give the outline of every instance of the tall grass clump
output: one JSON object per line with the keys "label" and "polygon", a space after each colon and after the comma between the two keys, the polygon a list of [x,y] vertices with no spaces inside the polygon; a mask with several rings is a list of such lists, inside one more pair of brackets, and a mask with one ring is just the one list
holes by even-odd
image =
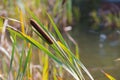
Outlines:
{"label": "tall grass clump", "polygon": [[[55,23],[65,25],[61,27],[65,27],[67,23],[71,23],[72,21],[72,0],[55,0],[57,1],[51,0],[52,1],[42,0],[38,0],[30,1],[32,0],[27,0],[28,3],[22,0],[18,0],[14,2],[13,0],[11,2],[7,1],[4,1],[4,5],[8,14],[7,18],[6,16],[2,17],[3,20],[4,18],[4,23],[0,18],[0,26],[3,26],[2,28],[0,27],[0,31],[4,32],[5,34],[6,28],[6,26],[10,33],[10,40],[12,43],[12,45],[8,45],[11,47],[11,51],[7,52],[8,51],[4,52],[9,59],[8,58],[6,62],[6,58],[4,56],[2,63],[3,69],[4,67],[2,74],[4,74],[4,78],[10,80],[50,80],[54,80],[63,79],[62,73],[63,74],[64,69],[69,73],[77,80],[85,80],[84,76],[82,73],[82,68],[87,74],[91,80],[94,80],[88,71],[78,58],[79,56],[78,50],[78,46],[75,42],[76,48],[76,53],[77,57],[75,56],[62,36]],[[28,8],[26,13],[24,9],[28,7],[36,13],[38,17],[36,17],[34,13],[32,13]],[[46,11],[48,11],[47,18],[48,16],[49,21],[46,21]],[[34,59],[39,61],[32,61],[33,55],[37,59]],[[54,34],[51,30],[51,28],[53,28],[55,32]],[[35,46],[40,49],[35,50],[34,52],[35,47],[33,46]],[[31,25],[27,24],[25,23],[29,21]],[[49,2],[54,1],[54,5]],[[19,10],[16,6],[17,6],[21,7],[20,8]],[[37,65],[33,62],[40,63]],[[4,46],[0,46],[1,50]],[[29,16],[27,16],[27,11],[29,14]],[[15,27],[18,25],[17,30]],[[54,16],[52,20],[51,16]],[[50,77],[52,73],[52,78],[50,78]],[[51,58],[52,60],[54,63],[51,62]],[[32,19],[27,19],[30,17]],[[21,38],[22,39],[24,40],[22,42]],[[3,39],[3,41],[1,43],[5,41]],[[4,51],[6,50],[5,47]],[[35,35],[37,34],[38,36]],[[52,66],[52,71],[51,69]],[[67,76],[66,79],[68,78]]]}
{"label": "tall grass clump", "polygon": [[[53,20],[50,16],[51,15],[47,14],[48,17],[52,26],[55,31],[54,35],[56,34],[58,38],[58,40],[56,40],[56,39],[53,35],[53,33],[52,33],[47,29],[45,25],[43,25],[41,21],[29,10],[28,11],[28,12],[30,15],[31,16],[30,23],[32,27],[32,30],[43,40],[45,44],[46,44],[51,48],[46,48],[46,46],[40,43],[36,40],[23,32],[20,31],[10,26],[9,25],[7,29],[11,32],[11,33],[16,35],[17,36],[18,36],[28,42],[32,45],[36,46],[38,48],[44,52],[44,54],[46,54],[56,63],[60,66],[61,66],[68,72],[77,80],[85,80],[85,78],[83,74],[82,73],[82,69],[84,70],[91,80],[95,80],[93,78],[86,68],[78,58],[73,54],[68,45],[62,36]],[[22,76],[25,75],[25,71],[26,69],[27,63],[29,59],[30,58],[28,57],[25,62],[24,68],[22,74]],[[20,63],[19,65],[21,68],[21,64],[22,60],[21,62],[22,59],[21,58],[23,57],[21,53]],[[20,77],[21,80],[24,77]],[[46,60],[48,60],[47,58],[46,56]],[[45,62],[46,63],[49,63],[47,62],[49,61]],[[20,71],[19,69],[18,74]],[[30,53],[29,51],[28,53]],[[27,55],[29,56],[29,54]],[[49,64],[45,64],[47,65]],[[45,66],[47,67],[49,66]]]}

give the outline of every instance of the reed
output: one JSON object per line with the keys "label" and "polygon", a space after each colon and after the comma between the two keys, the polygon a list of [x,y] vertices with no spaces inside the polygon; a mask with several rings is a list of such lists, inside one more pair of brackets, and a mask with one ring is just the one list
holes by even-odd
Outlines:
{"label": "reed", "polygon": [[46,42],[51,44],[47,44],[53,49],[54,53],[45,48],[44,46],[39,43],[31,37],[30,37],[22,32],[21,32],[10,27],[8,27],[8,30],[11,32],[16,34],[20,37],[24,39],[34,45],[40,49],[44,51],[44,53],[48,54],[51,59],[52,59],[60,65],[67,71],[77,80],[85,80],[81,71],[81,68],[85,71],[90,78],[91,80],[95,80],[93,78],[85,67],[81,62],[81,61],[77,59],[75,55],[72,53],[67,44],[63,38],[56,25],[50,16],[47,13],[49,20],[50,18],[50,21],[53,26],[53,29],[54,27],[56,33],[59,38],[60,41],[57,41],[52,35],[45,27],[40,21],[38,21],[40,23],[36,23],[38,22],[36,21],[34,21],[39,19],[36,17],[34,16],[36,15],[29,13],[33,16],[31,17],[35,19],[33,20],[32,18],[30,21],[31,25],[36,29],[34,31],[38,33],[38,37],[39,35],[43,36],[41,37],[45,39],[42,40],[46,39]]}

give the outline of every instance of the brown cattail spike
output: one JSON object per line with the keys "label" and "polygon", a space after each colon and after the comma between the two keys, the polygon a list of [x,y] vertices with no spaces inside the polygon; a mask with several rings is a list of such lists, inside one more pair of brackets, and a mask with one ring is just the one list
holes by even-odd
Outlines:
{"label": "brown cattail spike", "polygon": [[47,34],[39,25],[35,20],[31,19],[30,20],[30,24],[41,34],[48,43],[53,44],[53,41],[52,40]]}

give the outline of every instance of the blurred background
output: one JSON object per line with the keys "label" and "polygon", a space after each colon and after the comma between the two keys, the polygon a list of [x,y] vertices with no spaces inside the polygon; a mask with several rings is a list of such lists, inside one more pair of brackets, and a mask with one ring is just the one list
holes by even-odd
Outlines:
{"label": "blurred background", "polygon": [[[95,78],[95,80],[106,80],[102,74],[101,75],[100,69],[103,69],[109,73],[116,77],[117,80],[120,79],[119,74],[120,74],[119,67],[119,62],[114,61],[120,56],[120,49],[119,51],[120,45],[120,26],[119,22],[120,18],[120,0],[82,0],[74,0],[73,2],[73,6],[78,7],[79,7],[79,21],[76,23],[74,24],[77,25],[73,27],[73,31],[71,31],[71,34],[78,43],[80,48],[80,51],[81,59],[88,68],[90,68],[91,72]],[[73,15],[74,17],[74,14]]]}
{"label": "blurred background", "polygon": [[[77,21],[73,27],[73,29],[71,32],[71,34],[78,43],[80,48],[80,53],[81,59],[88,68],[90,68],[91,72],[95,78],[95,80],[108,80],[104,77],[105,76],[101,74],[100,69],[102,69],[106,71],[112,75],[118,80],[120,79],[119,74],[120,74],[119,67],[119,62],[114,61],[120,56],[120,49],[119,51],[120,45],[120,20],[120,0],[82,0],[74,0],[73,2],[73,6],[79,8],[79,12],[76,13],[79,13],[79,21]],[[75,16],[75,14],[72,15]],[[74,8],[73,10],[75,10]]]}
{"label": "blurred background", "polygon": [[[106,76],[100,71],[103,70],[116,78],[116,80],[120,80],[120,48],[120,0],[0,0],[0,16],[5,17],[13,18],[19,20],[19,11],[18,7],[22,10],[25,22],[28,23],[28,20],[26,20],[26,12],[26,8],[28,8],[35,13],[44,24],[49,25],[49,21],[48,23],[45,15],[44,14],[46,10],[53,18],[59,29],[72,50],[74,53],[74,48],[73,43],[78,44],[79,48],[80,59],[90,72],[95,79],[96,80],[107,80]],[[1,40],[0,47],[3,46],[7,51],[11,50],[10,45],[12,45],[9,40],[9,33],[5,31],[5,33],[0,30],[0,38]],[[8,23],[18,29],[20,29],[20,24],[16,22],[9,21]],[[0,53],[0,67],[3,68],[2,65],[2,61],[3,55],[1,50]],[[32,59],[33,63],[37,64],[39,63],[35,61],[39,58],[38,57],[33,55]],[[28,25],[26,28],[27,33],[30,34],[30,32],[28,29]],[[6,36],[1,36],[5,34],[6,32]],[[69,38],[69,34],[70,36],[72,38]],[[0,74],[2,74],[1,70]],[[1,41],[5,40],[4,41],[4,42]]]}

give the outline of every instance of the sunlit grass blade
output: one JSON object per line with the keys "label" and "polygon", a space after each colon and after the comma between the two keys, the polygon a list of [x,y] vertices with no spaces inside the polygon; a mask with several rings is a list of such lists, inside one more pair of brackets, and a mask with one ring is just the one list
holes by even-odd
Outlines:
{"label": "sunlit grass blade", "polygon": [[21,9],[20,12],[20,17],[21,29],[22,32],[25,33],[24,26],[24,20],[23,16],[24,17]]}
{"label": "sunlit grass blade", "polygon": [[31,11],[29,10],[31,9],[26,8],[26,10],[29,14],[31,18],[35,20],[44,30],[45,27],[44,26],[40,21],[36,15]]}
{"label": "sunlit grass blade", "polygon": [[6,28],[8,23],[8,20],[6,19],[5,18],[2,30],[1,39],[1,45],[3,45],[5,37]]}
{"label": "sunlit grass blade", "polygon": [[48,67],[49,69],[49,61],[47,60],[49,60],[47,55],[44,55],[44,64],[43,69],[42,80],[48,80],[49,71]]}
{"label": "sunlit grass blade", "polygon": [[23,60],[24,52],[25,44],[24,43],[22,49],[22,53],[20,53],[20,54],[19,67],[18,72],[16,80],[22,80],[22,76],[23,76],[22,72],[23,68],[22,69]]}
{"label": "sunlit grass blade", "polygon": [[55,75],[57,75],[57,71],[56,67],[53,66],[53,80],[57,80],[57,76]]}
{"label": "sunlit grass blade", "polygon": [[[72,54],[70,50],[65,47],[64,45],[59,42],[58,43],[66,52],[67,53],[71,55],[73,61],[74,59],[76,64],[76,61],[79,65],[86,73],[91,79],[92,80],[94,80],[90,73],[89,72],[83,64]],[[80,73],[82,78],[83,78],[81,71],[78,72]],[[76,65],[76,67],[77,67],[77,66]],[[79,68],[78,69],[79,71]]]}
{"label": "sunlit grass blade", "polygon": [[100,71],[110,80],[116,80],[114,77],[107,73],[102,70]]}
{"label": "sunlit grass blade", "polygon": [[80,60],[79,48],[77,44],[75,44],[75,54],[78,60],[79,58]]}
{"label": "sunlit grass blade", "polygon": [[[62,63],[59,58],[55,57],[52,53],[45,48],[35,40],[32,38],[31,38],[23,33],[18,31],[14,29],[9,27],[8,30],[9,28],[9,32],[10,30],[13,34],[14,33],[19,36],[25,39],[32,44],[41,49],[47,54],[55,61],[59,64],[60,64],[60,65],[64,63],[66,65],[61,65],[69,72],[78,80],[80,78],[77,78],[77,74],[74,72],[74,68],[75,69],[73,65],[71,65],[71,62],[70,64],[68,57],[67,59],[67,55],[65,59],[63,59]],[[65,54],[64,51],[63,53]],[[66,60],[67,60],[67,61],[66,62]]]}
{"label": "sunlit grass blade", "polygon": [[79,66],[77,62],[74,58],[74,64],[77,71],[78,76],[80,80],[85,80],[85,79],[81,71],[80,66],[80,64]]}
{"label": "sunlit grass blade", "polygon": [[[74,66],[75,65],[73,60],[74,60],[71,54],[72,54],[70,50],[66,48],[63,44],[58,41],[57,43],[58,43],[58,45],[60,45],[60,47],[62,47],[60,48],[61,51],[61,48],[63,49],[64,51],[61,52],[64,53],[68,55],[65,57],[67,60],[63,62],[67,62],[66,65],[68,67],[68,69],[65,67],[65,68],[70,74],[73,75],[73,77],[78,80],[79,79],[79,76],[81,77],[78,71],[80,70]],[[64,52],[64,51],[66,51]],[[67,64],[68,64],[68,65]],[[78,70],[77,69],[78,69]],[[81,72],[80,73],[81,73]]]}
{"label": "sunlit grass blade", "polygon": [[62,43],[58,41],[57,43],[58,43],[63,50],[67,53],[70,60],[72,63],[72,60],[71,51],[65,47]]}
{"label": "sunlit grass blade", "polygon": [[73,58],[76,56],[72,55],[72,54],[70,50],[65,47],[62,43],[58,42],[58,43],[62,48],[68,55],[71,63],[73,64],[71,65],[74,65],[76,71],[76,75],[77,73],[79,77],[84,80],[84,78],[79,66],[77,63],[77,61]]}
{"label": "sunlit grass blade", "polygon": [[37,21],[37,25],[38,23],[40,27],[50,36],[49,33],[48,28],[47,30],[46,26],[44,26],[35,14],[31,11],[29,10],[31,9],[26,9],[28,13],[29,13],[32,18],[32,21],[33,19],[36,23]]}
{"label": "sunlit grass blade", "polygon": [[[62,56],[61,59],[63,59],[64,61],[65,58],[64,55],[67,55],[65,53],[63,55],[61,55],[61,53],[60,50],[57,47],[59,47],[60,48],[59,45],[56,44],[56,46],[53,44],[53,42],[56,43],[56,41],[52,35],[46,30],[46,33],[45,30],[42,29],[42,27],[40,27],[35,20],[32,19],[30,20],[31,25],[37,30],[35,31],[40,37],[43,37],[49,44],[53,44],[54,46],[52,46],[55,50],[57,50],[59,53],[58,53],[58,57],[60,55]],[[40,36],[41,34],[42,36]],[[56,47],[56,46],[58,46]],[[48,34],[47,34],[48,33]],[[49,34],[49,35],[48,35]],[[62,50],[62,49],[61,49]],[[67,56],[66,56],[67,57]],[[62,58],[63,57],[63,58]]]}
{"label": "sunlit grass blade", "polygon": [[[94,80],[88,71],[85,67],[76,57],[70,50],[67,45],[58,29],[54,22],[52,24],[54,25],[55,29],[56,32],[61,41],[62,42],[57,42],[56,40],[51,34],[44,26],[43,23],[42,25],[40,21],[39,21],[41,25],[39,26],[35,20],[32,20],[31,25],[36,29],[36,33],[40,35],[44,38],[45,38],[47,42],[49,36],[50,40],[52,40],[52,43],[48,45],[51,46],[53,49],[54,50],[56,51],[53,51],[57,53],[53,54],[45,47],[34,39],[27,35],[22,32],[19,31],[9,26],[8,25],[8,30],[13,33],[29,42],[33,45],[37,47],[42,50],[48,55],[55,61],[59,64],[66,70],[77,80],[85,80],[80,69],[81,66],[82,68],[87,74],[90,78],[92,80]],[[43,73],[47,76],[45,77],[47,78],[43,77],[45,79],[47,79],[48,72],[47,74],[46,74],[48,65],[46,64],[45,68],[44,66],[44,72],[46,73]],[[50,17],[51,21],[54,21],[51,19]],[[21,78],[23,75],[22,73],[22,75]],[[63,39],[63,43],[62,41]],[[45,62],[47,63],[49,62]]]}
{"label": "sunlit grass blade", "polygon": [[[11,21],[17,22],[20,23],[20,21],[16,19],[13,18],[0,16],[1,19],[7,19]],[[3,21],[4,20],[2,20],[2,21]]]}
{"label": "sunlit grass blade", "polygon": [[0,51],[4,53],[4,55],[6,55],[10,61],[11,58],[9,54],[6,50],[7,49],[3,48],[0,44]]}
{"label": "sunlit grass blade", "polygon": [[[81,72],[82,71],[80,71],[78,66],[81,66],[86,73],[87,73],[89,77],[93,80],[93,79],[89,72],[88,71],[81,62],[79,62],[83,65],[82,66],[75,63],[79,61],[75,59],[77,58],[73,55],[73,54],[68,48],[64,46],[65,44],[64,45],[57,43],[57,42],[52,35],[48,32],[50,37],[51,37],[56,45],[55,44],[55,48],[54,46],[53,48],[58,51],[59,54],[57,55],[61,54],[62,55],[57,57],[61,57],[62,61],[67,67],[63,67],[70,73],[72,74],[70,75],[73,75],[75,79],[79,80],[77,79],[83,79],[84,80],[84,78]],[[57,27],[56,25],[56,28],[58,31]],[[56,24],[54,23],[53,23],[54,25]],[[76,64],[76,66],[73,65]]]}
{"label": "sunlit grass blade", "polygon": [[95,80],[94,79],[90,73],[80,60],[79,60],[75,57],[76,60],[79,65],[79,67],[80,65],[83,70],[84,70],[91,80]]}
{"label": "sunlit grass blade", "polygon": [[27,55],[24,65],[23,69],[23,73],[22,80],[23,80],[23,76],[24,76],[28,65],[31,59],[32,51],[32,45],[30,45],[29,50],[27,54]]}
{"label": "sunlit grass blade", "polygon": [[55,61],[59,64],[62,65],[62,62],[56,57],[48,50],[44,47],[38,42],[32,38],[23,33],[20,32],[10,27],[8,27],[8,30],[13,33],[15,33],[15,34],[23,39],[27,40],[29,42],[35,46],[42,50],[48,55]]}
{"label": "sunlit grass blade", "polygon": [[0,18],[0,32],[2,32],[3,24],[3,20],[4,19]]}
{"label": "sunlit grass blade", "polygon": [[70,36],[68,32],[66,32],[66,34],[69,39],[75,46],[75,55],[79,60],[80,55],[79,52],[79,48],[77,42]]}
{"label": "sunlit grass blade", "polygon": [[53,20],[50,16],[51,15],[47,14],[50,21],[57,34],[57,35],[62,43],[68,48],[68,46],[61,34]]}
{"label": "sunlit grass blade", "polygon": [[4,41],[5,39],[6,29],[8,22],[7,18],[6,20],[5,18],[4,23],[3,21],[0,17],[0,23],[1,27],[0,25],[1,30],[0,41],[0,52],[1,50],[4,54],[5,55],[10,59],[11,59],[10,56],[10,55],[3,46],[5,42]]}
{"label": "sunlit grass blade", "polygon": [[10,70],[8,71],[11,71],[13,62],[15,52],[16,40],[16,35],[15,35],[11,36],[11,38],[13,43],[12,48],[12,53],[10,63]]}
{"label": "sunlit grass blade", "polygon": [[[10,61],[10,67],[8,68],[8,77],[7,78],[8,80],[10,79],[12,72],[14,66],[13,66],[13,63],[15,64],[15,61],[14,62],[15,48],[16,48],[16,35],[13,35],[12,33],[10,37],[13,44],[12,45],[11,47],[12,47],[12,51],[11,51],[11,54],[8,53],[7,50],[5,50],[6,51],[5,54],[6,54],[7,51],[8,57],[10,60],[9,60]],[[0,48],[1,49],[1,48]],[[1,50],[0,50],[1,51]]]}

